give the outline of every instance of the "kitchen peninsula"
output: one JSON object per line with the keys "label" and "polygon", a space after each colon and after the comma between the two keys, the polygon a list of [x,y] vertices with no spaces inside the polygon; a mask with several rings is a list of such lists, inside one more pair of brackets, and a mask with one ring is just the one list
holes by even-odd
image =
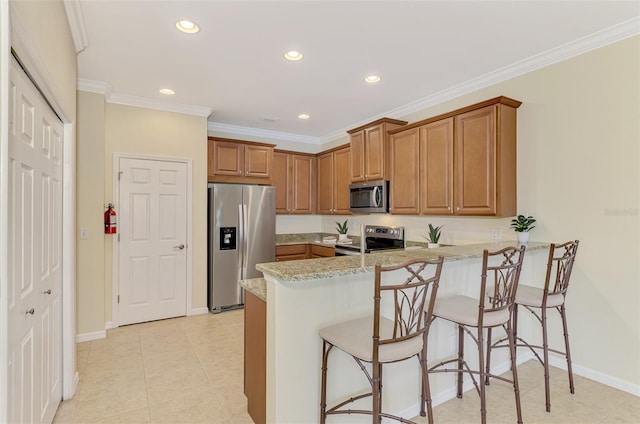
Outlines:
{"label": "kitchen peninsula", "polygon": [[[260,264],[256,268],[264,274],[264,279],[248,280],[242,284],[255,301],[261,302],[266,320],[265,330],[266,358],[266,407],[263,416],[266,422],[291,423],[311,423],[319,421],[319,406],[321,342],[318,333],[319,329],[338,322],[371,314],[373,305],[374,264],[386,265],[397,264],[411,259],[444,257],[445,261],[441,277],[438,297],[456,294],[463,294],[478,297],[482,253],[484,249],[497,250],[514,245],[515,241],[445,247],[434,249],[405,250],[365,255],[363,264],[360,256],[351,256]],[[416,417],[419,412],[419,369],[417,361],[385,365],[385,391],[383,408],[407,418]],[[351,358],[337,350],[329,362],[328,402],[358,393],[369,385]],[[428,354],[429,364],[452,357],[455,351],[453,335],[455,331],[453,325],[443,321],[435,321],[430,333]],[[530,242],[527,249],[520,281],[535,285],[542,284],[549,243]],[[430,379],[434,403],[440,403],[454,396],[454,375],[435,375]],[[506,349],[493,357],[494,370],[508,371],[509,367]],[[256,310],[248,303],[245,310],[246,317],[255,317]],[[532,336],[525,322],[519,330],[525,337]],[[528,352],[520,350],[521,359],[527,359]],[[250,383],[251,375],[245,375],[245,384]],[[470,354],[469,361],[473,364],[474,358]]]}

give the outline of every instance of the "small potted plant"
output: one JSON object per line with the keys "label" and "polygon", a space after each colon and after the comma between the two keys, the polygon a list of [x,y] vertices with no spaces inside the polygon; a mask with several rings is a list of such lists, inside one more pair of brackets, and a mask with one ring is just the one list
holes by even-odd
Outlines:
{"label": "small potted plant", "polygon": [[537,221],[533,216],[518,215],[516,218],[512,219],[510,228],[513,228],[517,235],[519,243],[527,243],[529,238],[529,231],[536,227],[533,224]]}
{"label": "small potted plant", "polygon": [[348,220],[345,220],[344,223],[336,222],[337,226],[336,228],[338,232],[339,236],[339,240],[344,240],[347,238],[348,226]]}
{"label": "small potted plant", "polygon": [[428,229],[429,229],[427,237],[423,237],[428,241],[428,248],[436,248],[440,246],[439,244],[439,240],[441,235],[441,229],[443,225],[435,227],[430,223],[428,225]]}

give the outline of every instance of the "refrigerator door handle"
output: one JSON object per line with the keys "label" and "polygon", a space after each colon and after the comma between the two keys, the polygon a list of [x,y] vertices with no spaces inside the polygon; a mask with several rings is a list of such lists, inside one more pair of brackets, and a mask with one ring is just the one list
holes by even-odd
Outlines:
{"label": "refrigerator door handle", "polygon": [[245,243],[246,245],[245,223],[243,211],[243,204],[238,204],[238,242],[239,262],[238,264],[240,273],[240,277],[243,278],[244,274],[243,272],[244,268],[245,259],[244,259]]}
{"label": "refrigerator door handle", "polygon": [[250,238],[249,237],[248,214],[247,205],[243,203],[242,207],[243,227],[243,238],[244,236],[243,245],[243,252],[242,256],[243,256],[242,262],[243,274],[243,278],[246,278],[247,274],[247,267],[249,246],[248,242]]}

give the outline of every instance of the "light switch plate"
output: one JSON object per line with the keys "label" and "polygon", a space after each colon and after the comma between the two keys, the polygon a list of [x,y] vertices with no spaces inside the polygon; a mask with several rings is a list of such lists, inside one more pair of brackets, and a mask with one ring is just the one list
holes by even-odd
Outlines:
{"label": "light switch plate", "polygon": [[88,228],[80,228],[80,239],[89,239]]}

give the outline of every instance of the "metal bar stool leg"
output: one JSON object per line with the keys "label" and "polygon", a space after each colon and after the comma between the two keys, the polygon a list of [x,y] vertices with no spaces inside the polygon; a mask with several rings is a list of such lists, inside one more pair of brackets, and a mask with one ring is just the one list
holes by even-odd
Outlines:
{"label": "metal bar stool leg", "polygon": [[549,412],[551,408],[550,401],[549,364],[548,342],[547,319],[547,313],[546,308],[542,308],[541,313],[542,324],[543,340],[543,358],[545,386],[545,399],[546,411]]}
{"label": "metal bar stool leg", "polygon": [[463,387],[463,373],[464,351],[464,331],[462,325],[458,325],[459,330],[458,339],[458,359],[457,364],[458,368],[457,379],[457,397],[462,399]]}
{"label": "metal bar stool leg", "polygon": [[560,314],[562,318],[564,336],[566,357],[567,363],[568,373],[570,388],[570,393],[574,395],[574,383],[572,369],[572,364],[570,352],[569,339],[565,307],[563,302],[560,308]]}
{"label": "metal bar stool leg", "polygon": [[487,336],[486,357],[486,374],[484,384],[488,386],[489,384],[490,386],[490,377],[489,379],[490,371],[491,348],[492,338],[492,328],[489,327],[487,332]]}
{"label": "metal bar stool leg", "polygon": [[509,342],[509,346],[511,363],[513,382],[514,392],[516,405],[517,417],[517,423],[522,424],[522,417],[520,397],[518,375],[517,376],[516,351],[516,341],[514,331],[509,323],[507,329],[507,335]]}
{"label": "metal bar stool leg", "polygon": [[483,336],[484,330],[482,327],[478,327],[477,337],[478,349],[479,367],[478,365],[479,375],[479,387],[481,408],[481,420],[482,424],[486,424],[486,388],[484,382],[487,377],[485,373],[485,363],[484,343]]}

